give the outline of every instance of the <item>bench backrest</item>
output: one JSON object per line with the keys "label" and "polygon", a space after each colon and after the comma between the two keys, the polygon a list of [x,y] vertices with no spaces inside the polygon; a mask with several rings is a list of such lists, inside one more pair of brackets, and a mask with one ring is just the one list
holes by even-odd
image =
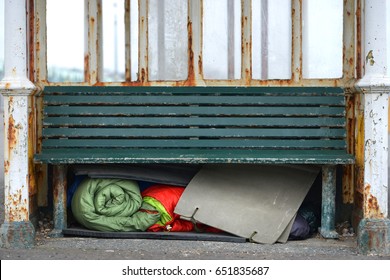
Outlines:
{"label": "bench backrest", "polygon": [[345,110],[345,97],[342,89],[320,87],[314,88],[250,87],[86,87],[46,87],[44,91],[43,149],[70,148],[141,148],[256,149],[346,150]]}

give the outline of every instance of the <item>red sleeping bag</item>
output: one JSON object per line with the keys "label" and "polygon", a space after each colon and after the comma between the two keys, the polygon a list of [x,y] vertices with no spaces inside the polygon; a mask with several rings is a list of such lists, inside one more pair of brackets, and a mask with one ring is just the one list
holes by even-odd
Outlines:
{"label": "red sleeping bag", "polygon": [[160,220],[155,224],[148,228],[148,231],[156,232],[161,231],[169,231],[184,232],[196,230],[202,232],[209,232],[218,233],[223,231],[203,224],[196,223],[196,229],[192,222],[186,220],[180,219],[180,215],[174,213],[174,210],[181,196],[185,189],[184,187],[176,186],[172,186],[166,185],[158,184],[149,187],[142,192],[143,201],[151,205],[155,208],[160,212],[161,216]]}
{"label": "red sleeping bag", "polygon": [[160,212],[161,216],[160,220],[155,224],[149,227],[148,231],[154,231],[152,232],[163,231],[194,231],[194,226],[192,222],[180,219],[180,216],[174,213],[174,210],[185,188],[184,187],[164,185],[153,185],[142,192],[143,201],[153,206]]}

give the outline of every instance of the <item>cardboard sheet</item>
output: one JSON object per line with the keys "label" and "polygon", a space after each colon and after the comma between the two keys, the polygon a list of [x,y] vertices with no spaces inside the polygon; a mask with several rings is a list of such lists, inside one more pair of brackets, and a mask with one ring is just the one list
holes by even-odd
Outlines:
{"label": "cardboard sheet", "polygon": [[239,236],[248,238],[255,242],[269,244],[277,242],[286,242],[296,213],[319,172],[321,168],[308,166],[280,165],[205,165],[194,177],[188,185],[175,209],[175,213],[187,217],[191,217],[200,222]]}

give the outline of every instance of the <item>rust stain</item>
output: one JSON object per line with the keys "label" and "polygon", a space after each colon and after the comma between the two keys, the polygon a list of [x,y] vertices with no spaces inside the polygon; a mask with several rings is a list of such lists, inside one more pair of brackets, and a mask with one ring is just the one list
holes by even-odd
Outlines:
{"label": "rust stain", "polygon": [[192,47],[193,45],[193,38],[192,23],[189,17],[188,18],[187,28],[188,36],[188,76],[187,80],[185,84],[189,86],[193,85],[195,84],[195,80],[194,59],[194,52]]}
{"label": "rust stain", "polygon": [[203,65],[202,58],[202,54],[200,54],[198,58],[198,67],[199,75],[202,76],[203,74]]}
{"label": "rust stain", "polygon": [[[349,153],[354,154],[355,150],[355,94],[346,94],[346,105],[347,117],[346,121],[347,129],[347,149]],[[355,168],[353,165],[343,166],[343,170],[342,197],[343,203],[354,203],[355,181]]]}
{"label": "rust stain", "polygon": [[6,82],[5,85],[5,89],[10,89],[11,87],[11,83],[10,82]]}
{"label": "rust stain", "polygon": [[246,68],[245,71],[245,84],[248,85],[250,84],[251,80],[251,73],[250,69]]}
{"label": "rust stain", "polygon": [[146,81],[147,83],[147,70],[144,68],[141,69],[140,81],[143,85]]}
{"label": "rust stain", "polygon": [[84,77],[85,81],[89,83],[90,82],[89,67],[89,54],[86,54],[84,57]]}
{"label": "rust stain", "polygon": [[364,111],[362,105],[362,94],[355,93],[354,102],[355,109],[354,116],[356,124],[355,127],[355,145],[354,143],[355,151],[354,149],[355,157],[354,173],[355,175],[354,206],[355,210],[354,211],[357,217],[363,216],[365,200],[364,195]]}
{"label": "rust stain", "polygon": [[11,151],[14,150],[17,145],[18,141],[18,130],[15,125],[15,121],[11,113],[8,120],[8,134],[7,136],[8,140],[8,144],[9,154],[11,154]]}
{"label": "rust stain", "polygon": [[342,199],[344,204],[352,204],[354,199],[353,179],[353,167],[351,166],[344,166],[343,169],[343,182],[342,187],[343,189],[342,194]]}
{"label": "rust stain", "polygon": [[359,192],[355,192],[355,195],[354,200],[355,200],[354,204],[355,208],[359,209],[359,210],[363,209],[363,202],[364,200],[363,193]]}
{"label": "rust stain", "polygon": [[34,163],[33,159],[34,155],[34,148],[36,145],[36,138],[35,113],[34,115],[35,109],[35,102],[33,102],[33,98],[31,97],[30,96],[31,100],[31,110],[29,114],[28,121],[29,134],[28,143],[28,159],[29,163],[28,166],[28,170],[27,181],[30,183],[28,184],[29,190],[29,194],[34,196],[37,192],[37,187],[35,177]]}
{"label": "rust stain", "polygon": [[377,198],[370,193],[371,186],[367,183],[364,188],[364,199],[365,203],[364,212],[364,216],[367,218],[384,218],[383,212],[381,212]]}
{"label": "rust stain", "polygon": [[7,161],[4,161],[4,172],[6,175],[9,171],[10,164],[9,160],[5,160]]}
{"label": "rust stain", "polygon": [[36,194],[32,194],[32,196],[30,193],[29,198],[29,213],[37,213],[38,209],[37,199],[37,195]]}
{"label": "rust stain", "polygon": [[62,200],[67,198],[63,195],[65,193],[61,192],[64,190],[66,194],[66,183],[67,185],[66,178],[66,170],[64,173],[61,169],[61,167],[58,167],[53,169],[53,199],[54,205],[58,205],[59,203],[63,204],[64,200],[63,202]]}
{"label": "rust stain", "polygon": [[22,188],[18,189],[16,193],[12,194],[8,194],[5,205],[5,212],[10,222],[24,221],[28,220],[29,214],[28,206],[28,202],[27,199],[22,199],[22,189],[26,186],[22,186]]}

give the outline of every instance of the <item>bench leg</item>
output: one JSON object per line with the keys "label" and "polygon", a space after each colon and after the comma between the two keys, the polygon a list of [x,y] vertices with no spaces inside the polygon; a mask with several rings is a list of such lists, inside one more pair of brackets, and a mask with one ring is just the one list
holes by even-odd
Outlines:
{"label": "bench leg", "polygon": [[50,235],[50,236],[54,237],[58,237],[62,236],[62,230],[67,227],[67,205],[66,203],[67,197],[66,193],[67,189],[67,165],[54,165],[53,168],[53,218],[54,226],[53,230]]}
{"label": "bench leg", "polygon": [[320,231],[321,235],[325,238],[338,238],[338,235],[335,229],[335,209],[336,187],[336,165],[326,165],[322,167],[322,203],[321,226]]}

